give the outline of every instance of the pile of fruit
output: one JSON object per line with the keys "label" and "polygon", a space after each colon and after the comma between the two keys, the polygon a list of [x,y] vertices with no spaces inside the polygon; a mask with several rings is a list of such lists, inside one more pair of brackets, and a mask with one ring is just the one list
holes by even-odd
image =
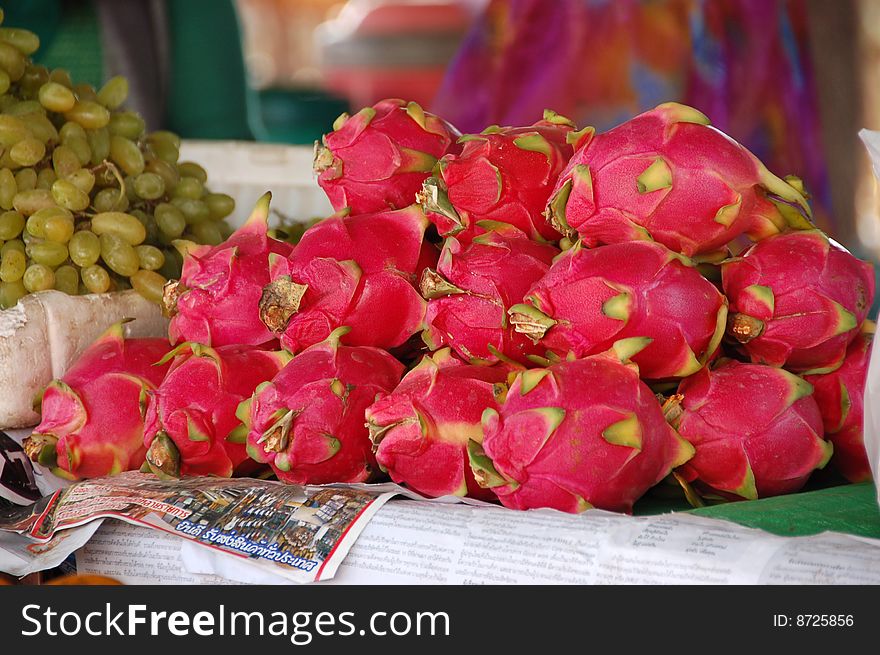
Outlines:
{"label": "pile of fruit", "polygon": [[50,70],[28,59],[39,48],[39,37],[24,29],[0,27],[0,309],[11,307],[25,294],[53,288],[72,295],[134,288],[148,299],[160,303],[163,284],[169,279],[179,278],[182,258],[178,250],[191,242],[217,245],[232,233],[223,219],[235,209],[231,196],[209,191],[205,169],[193,162],[179,162],[180,138],[168,131],[146,132],[142,116],[123,107],[129,91],[125,77],[114,77],[98,90],[87,84],[74,84],[65,69]]}
{"label": "pile of fruit", "polygon": [[222,244],[189,248],[180,278],[164,288],[171,340],[124,340],[120,325],[110,330],[42,397],[42,421],[25,443],[30,457],[73,479],[140,468],[160,476],[273,474],[284,482],[320,484],[393,480],[429,496],[466,495],[521,509],[549,507],[573,513],[592,507],[628,512],[643,494],[665,480],[677,481],[688,499],[750,499],[795,491],[830,460],[851,481],[871,476],[862,439],[862,402],[873,325],[866,318],[874,296],[873,270],[813,227],[804,186],[795,178],[778,178],[695,109],[669,102],[599,135],[549,111],[534,126],[490,128],[467,136],[410,101],[387,100],[338,120],[316,149],[317,180],[338,212],[308,228],[295,247],[267,235],[268,194],[261,199],[247,223]]}

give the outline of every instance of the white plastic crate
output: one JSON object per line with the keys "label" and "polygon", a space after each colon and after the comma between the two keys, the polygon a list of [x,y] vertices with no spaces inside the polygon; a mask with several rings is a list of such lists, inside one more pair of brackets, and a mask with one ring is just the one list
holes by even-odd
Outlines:
{"label": "white plastic crate", "polygon": [[[235,211],[228,221],[233,226],[241,225],[260,196],[268,190],[273,194],[271,208],[288,218],[300,222],[330,215],[333,210],[324,193],[317,184],[312,168],[313,151],[311,147],[234,141],[183,140],[179,160],[196,162],[207,171],[209,189],[231,195],[236,201]],[[270,225],[277,225],[279,221],[277,215],[270,216]]]}

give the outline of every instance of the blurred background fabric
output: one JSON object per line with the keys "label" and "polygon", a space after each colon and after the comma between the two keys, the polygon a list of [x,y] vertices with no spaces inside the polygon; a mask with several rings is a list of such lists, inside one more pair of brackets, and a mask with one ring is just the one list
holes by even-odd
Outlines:
{"label": "blurred background fabric", "polygon": [[834,231],[829,189],[822,145],[817,96],[809,49],[805,2],[798,0],[533,0],[492,0],[474,25],[452,64],[431,108],[465,132],[479,131],[491,124],[512,125],[529,124],[540,118],[543,109],[549,106],[581,126],[592,125],[603,131],[664,101],[676,100],[696,107],[710,117],[714,125],[743,143],[777,173],[802,176],[810,192],[819,226]]}

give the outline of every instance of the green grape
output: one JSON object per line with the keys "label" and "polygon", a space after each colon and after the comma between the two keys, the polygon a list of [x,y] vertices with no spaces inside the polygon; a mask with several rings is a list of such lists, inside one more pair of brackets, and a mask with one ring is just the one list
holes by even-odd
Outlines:
{"label": "green grape", "polygon": [[109,132],[113,135],[120,136],[127,139],[136,140],[141,136],[145,128],[145,124],[144,120],[138,113],[131,111],[125,111],[112,114],[108,126]]}
{"label": "green grape", "polygon": [[16,172],[15,179],[18,192],[28,191],[36,188],[37,178],[36,172],[31,168],[26,168]]}
{"label": "green grape", "polygon": [[0,264],[0,279],[4,282],[13,282],[19,280],[23,277],[27,264],[25,253],[12,249],[3,255]]}
{"label": "green grape", "polygon": [[82,269],[80,273],[83,284],[90,293],[104,293],[109,290],[111,281],[109,275],[105,269],[97,265],[90,265]]}
{"label": "green grape", "polygon": [[231,214],[234,210],[235,206],[235,202],[233,198],[227,194],[217,193],[209,193],[203,199],[209,209],[212,220],[220,220]]}
{"label": "green grape", "polygon": [[25,122],[19,117],[6,114],[0,115],[0,146],[7,148],[13,145],[19,141],[32,135]]}
{"label": "green grape", "polygon": [[40,40],[36,34],[27,29],[8,27],[0,27],[0,40],[13,46],[21,53],[26,56],[32,55],[39,48]]}
{"label": "green grape", "polygon": [[150,270],[138,270],[130,279],[131,286],[142,296],[153,303],[162,304],[164,286],[167,281],[161,274]]}
{"label": "green grape", "polygon": [[203,185],[207,183],[207,173],[203,167],[196,163],[187,161],[178,163],[178,170],[182,178],[183,177],[192,177],[197,179]]}
{"label": "green grape", "polygon": [[13,161],[10,155],[9,148],[0,154],[0,167],[7,168],[15,170],[15,169],[19,168],[19,165]]}
{"label": "green grape", "polygon": [[0,68],[0,94],[5,94],[8,90],[11,84],[11,79],[10,81],[9,74],[4,70]]}
{"label": "green grape", "polygon": [[196,241],[203,244],[216,245],[220,244],[224,239],[216,224],[212,222],[203,222],[194,225],[191,227],[193,235],[196,237]]}
{"label": "green grape", "polygon": [[80,276],[79,272],[75,267],[68,265],[64,265],[59,267],[54,271],[55,275],[55,281],[54,288],[69,295],[77,295],[79,286]]}
{"label": "green grape", "polygon": [[65,262],[68,258],[68,250],[65,244],[49,241],[35,241],[26,245],[26,253],[30,259],[37,263],[54,268]]}
{"label": "green grape", "polygon": [[73,137],[79,137],[86,140],[86,132],[84,128],[76,122],[69,120],[63,124],[59,131],[59,133],[62,143],[65,143],[68,138]]}
{"label": "green grape", "polygon": [[130,175],[137,175],[143,172],[145,164],[143,154],[134,142],[121,136],[113,135],[110,140],[110,158],[115,163],[126,173]]}
{"label": "green grape", "polygon": [[0,282],[0,309],[6,309],[15,306],[18,301],[28,293],[21,281],[19,281],[7,283],[5,282]]}
{"label": "green grape", "polygon": [[47,207],[53,207],[55,203],[50,192],[45,189],[32,189],[18,192],[13,199],[13,207],[22,214],[29,216],[40,209]]}
{"label": "green grape", "polygon": [[105,107],[91,100],[85,100],[79,99],[72,109],[64,114],[66,119],[74,121],[80,124],[84,129],[97,129],[107,125],[110,118],[110,113]]}
{"label": "green grape", "polygon": [[179,279],[181,274],[182,262],[182,257],[179,251],[175,247],[171,247],[164,250],[165,257],[165,261],[162,267],[157,271],[167,279]]}
{"label": "green grape", "polygon": [[51,168],[42,168],[37,175],[37,179],[36,188],[51,189],[51,187],[57,178],[55,171]]}
{"label": "green grape", "polygon": [[18,192],[17,183],[14,175],[10,169],[3,167],[0,171],[0,208],[7,210],[12,209],[14,196]]}
{"label": "green grape", "polygon": [[[136,252],[132,246],[124,240],[111,233],[105,233],[100,236],[101,250],[101,258],[113,272],[125,277],[129,277],[135,274],[139,269],[139,260]],[[138,222],[138,227],[144,228]]]}
{"label": "green grape", "polygon": [[96,194],[93,200],[93,205],[97,213],[116,211],[126,211],[129,206],[128,198],[125,194],[120,195],[119,188],[104,188]]}
{"label": "green grape", "polygon": [[56,203],[60,206],[73,211],[83,211],[90,205],[90,199],[88,194],[82,191],[71,182],[67,180],[57,180],[52,186],[51,193]]}
{"label": "green grape", "polygon": [[57,178],[64,179],[68,177],[76,171],[81,169],[81,163],[79,158],[73,150],[68,146],[63,144],[54,148],[52,155],[53,167],[55,171]]}
{"label": "green grape", "polygon": [[49,78],[50,81],[56,82],[70,89],[74,88],[69,73],[66,69],[59,68],[50,71]]}
{"label": "green grape", "polygon": [[48,117],[41,113],[34,112],[26,114],[21,117],[34,137],[45,144],[53,144],[58,142],[60,137],[58,131]]}
{"label": "green grape", "polygon": [[72,91],[66,87],[56,82],[46,82],[39,90],[38,96],[41,105],[50,111],[60,113],[64,113],[70,110],[75,105],[76,99]]}
{"label": "green grape", "polygon": [[75,232],[72,236],[68,245],[69,255],[72,261],[80,267],[86,267],[96,263],[101,253],[101,244],[98,236],[92,232],[87,230],[81,230]]}
{"label": "green grape", "polygon": [[24,242],[20,239],[15,239],[6,241],[0,249],[0,256],[4,255],[8,252],[12,250],[18,250],[23,253],[27,252],[26,251],[26,246]]}
{"label": "green grape", "polygon": [[97,92],[97,100],[107,108],[112,110],[118,108],[126,100],[129,90],[129,84],[127,79],[122,76],[115,76],[108,80],[101,89]]}
{"label": "green grape", "polygon": [[22,118],[29,114],[36,113],[44,114],[45,110],[39,103],[38,101],[28,100],[21,100],[5,108],[5,114],[15,116]]}
{"label": "green grape", "polygon": [[203,195],[204,189],[203,185],[197,178],[193,177],[185,176],[181,172],[181,177],[179,182],[173,192],[173,196],[179,198],[188,198],[196,200],[200,199]]}
{"label": "green grape", "polygon": [[160,269],[165,264],[165,257],[162,251],[157,247],[150,245],[140,245],[135,247],[139,260],[140,268],[145,270],[152,271]]}
{"label": "green grape", "polygon": [[145,171],[159,175],[163,180],[166,191],[172,191],[181,178],[175,166],[155,157],[152,157],[146,160],[145,167]]}
{"label": "green grape", "polygon": [[135,191],[134,186],[134,175],[125,175],[123,183],[124,181],[123,187],[125,191],[130,203],[137,203],[140,199]]}
{"label": "green grape", "polygon": [[178,198],[172,199],[172,204],[182,211],[186,220],[187,224],[195,224],[206,221],[210,219],[210,212],[207,205],[202,201],[189,198]]}
{"label": "green grape", "polygon": [[[105,165],[104,166],[100,166],[95,169],[95,175],[96,185],[100,188],[106,188],[113,187],[119,192],[119,180],[117,177],[118,170],[115,166]],[[125,195],[123,191],[123,196]]]}
{"label": "green grape", "polygon": [[48,69],[44,66],[31,64],[27,66],[23,75],[19,82],[20,96],[32,99],[38,98],[39,90],[44,84],[48,82],[49,76]]}
{"label": "green grape", "polygon": [[46,218],[43,222],[43,231],[47,240],[54,242],[65,244],[69,242],[74,232],[74,223],[73,219],[57,214]]}
{"label": "green grape", "polygon": [[46,216],[45,210],[42,209],[43,213],[39,212],[39,211],[28,217],[26,221],[26,230],[27,234],[41,239],[45,238],[44,224]]}
{"label": "green grape", "polygon": [[8,43],[0,41],[0,67],[6,71],[13,82],[17,81],[23,76],[27,63],[26,57],[16,48],[12,45]]}
{"label": "green grape", "polygon": [[95,176],[89,169],[80,169],[67,176],[66,179],[82,192],[89,194],[95,185]]}
{"label": "green grape", "polygon": [[150,144],[158,142],[163,142],[173,147],[174,149],[179,150],[181,143],[180,137],[176,134],[172,132],[163,130],[159,130],[153,132],[148,135],[147,139]]}
{"label": "green grape", "polygon": [[158,158],[171,164],[176,164],[179,157],[179,148],[172,143],[166,140],[160,140],[158,141],[148,141],[150,149],[155,155]]}
{"label": "green grape", "polygon": [[92,165],[98,165],[110,156],[110,131],[105,127],[95,130],[88,130],[86,135],[88,143],[91,149],[91,160]]}
{"label": "green grape", "polygon": [[73,90],[76,95],[78,100],[84,102],[89,102],[97,104],[97,93],[94,87],[87,83],[79,83],[73,85]]}
{"label": "green grape", "polygon": [[162,177],[154,173],[144,172],[134,178],[132,186],[136,194],[141,198],[148,200],[154,200],[162,196],[165,191],[165,183]]}
{"label": "green grape", "polygon": [[38,163],[45,155],[45,146],[43,142],[33,137],[28,137],[16,143],[10,150],[10,157],[18,164],[22,166],[32,166]]}
{"label": "green grape", "polygon": [[14,239],[20,235],[24,228],[25,224],[25,219],[21,214],[13,210],[0,213],[0,240],[7,241]]}
{"label": "green grape", "polygon": [[174,239],[181,236],[186,226],[186,220],[181,210],[175,206],[169,203],[161,203],[155,207],[154,212],[155,220],[162,235],[168,239]]}
{"label": "green grape", "polygon": [[81,166],[84,166],[90,163],[91,155],[91,150],[86,138],[77,136],[71,136],[64,141],[64,144],[74,152]]}
{"label": "green grape", "polygon": [[147,243],[155,243],[158,239],[158,229],[154,217],[143,210],[137,209],[129,210],[129,213],[137,218],[140,223],[144,226],[146,232],[145,241]]}
{"label": "green grape", "polygon": [[22,280],[25,288],[31,293],[50,289],[54,288],[55,276],[53,270],[48,266],[38,263],[29,265],[24,273]]}
{"label": "green grape", "polygon": [[133,215],[121,212],[103,212],[95,215],[91,221],[92,231],[100,236],[112,235],[133,246],[142,243],[146,236],[146,230],[143,224]]}

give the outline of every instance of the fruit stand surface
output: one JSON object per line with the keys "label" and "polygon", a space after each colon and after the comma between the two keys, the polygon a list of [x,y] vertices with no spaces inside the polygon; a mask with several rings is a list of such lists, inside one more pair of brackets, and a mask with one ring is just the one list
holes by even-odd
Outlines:
{"label": "fruit stand surface", "polygon": [[880,508],[877,503],[877,492],[873,483],[842,485],[753,501],[721,504],[691,510],[684,501],[647,497],[636,503],[634,515],[650,515],[673,511],[688,511],[696,515],[727,520],[749,527],[758,528],[780,536],[799,536],[816,534],[825,531],[833,531],[872,538],[880,539]]}
{"label": "fruit stand surface", "polygon": [[800,536],[832,531],[880,539],[880,509],[878,509],[876,488],[870,483],[839,486],[796,494],[763,499],[750,502],[732,503],[696,509],[690,512],[697,515],[728,520],[750,527],[759,528],[780,536]]}

